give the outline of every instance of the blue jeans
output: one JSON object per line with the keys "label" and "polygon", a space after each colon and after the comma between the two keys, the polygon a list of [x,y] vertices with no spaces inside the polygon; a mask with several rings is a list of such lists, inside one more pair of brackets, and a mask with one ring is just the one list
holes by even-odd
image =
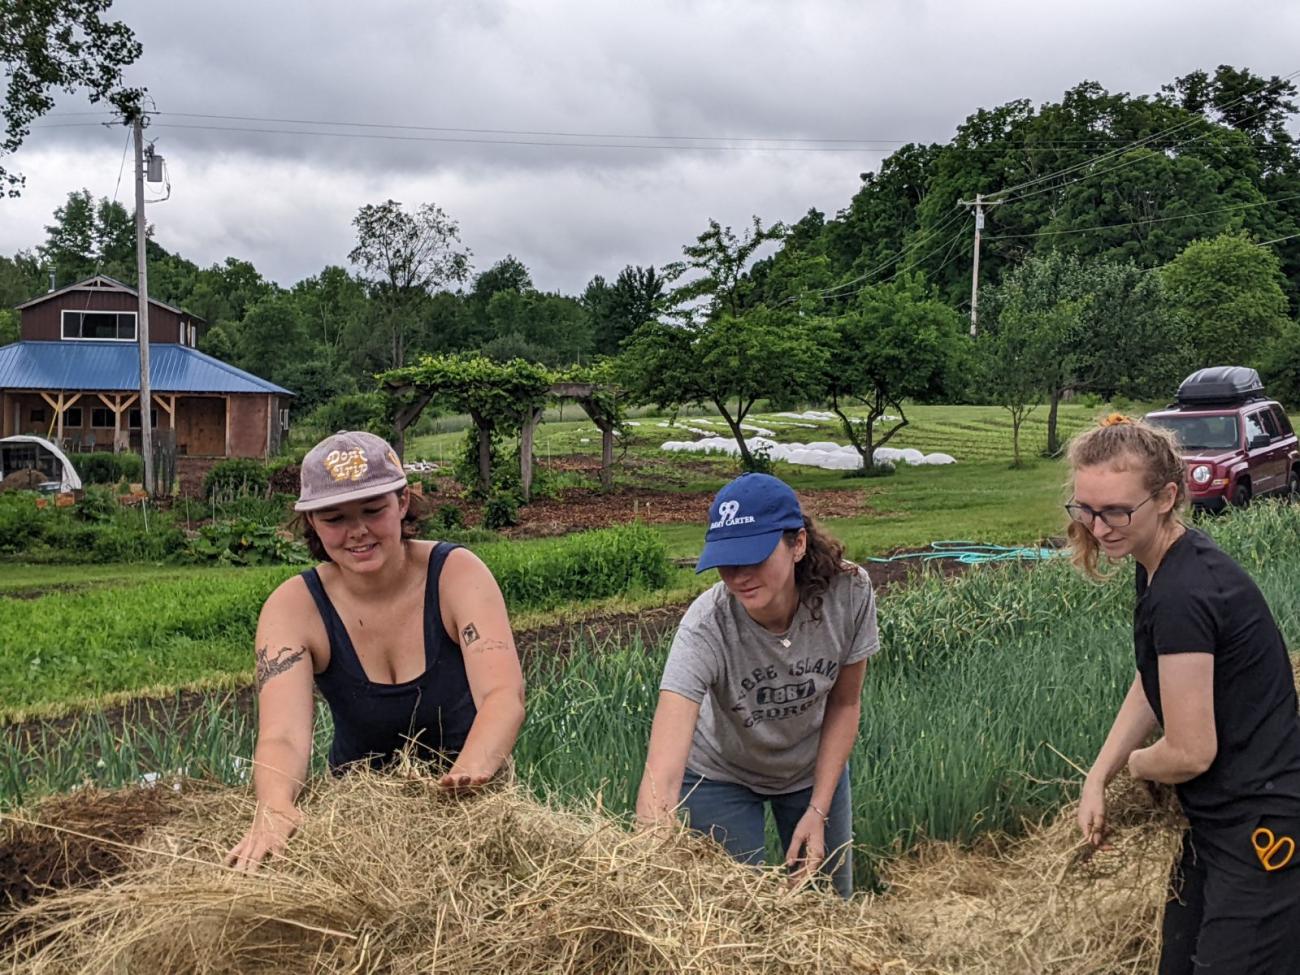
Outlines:
{"label": "blue jeans", "polygon": [[[795,826],[808,809],[812,793],[811,787],[790,793],[774,795],[759,794],[740,784],[707,779],[687,768],[681,791],[681,807],[687,811],[689,827],[719,841],[731,856],[743,863],[754,865],[764,862],[766,843],[764,805],[770,803],[783,851],[788,852]],[[852,895],[852,824],[849,774],[847,764],[834,792],[825,829],[826,859],[820,871],[830,876],[836,893],[846,899]]]}

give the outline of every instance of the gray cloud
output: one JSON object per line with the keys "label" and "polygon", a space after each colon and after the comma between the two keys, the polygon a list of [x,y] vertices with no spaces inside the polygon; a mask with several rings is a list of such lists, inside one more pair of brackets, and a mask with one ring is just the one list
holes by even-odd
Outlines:
{"label": "gray cloud", "polygon": [[[481,134],[481,140],[642,143],[635,135],[942,141],[972,111],[1024,96],[1041,103],[1086,78],[1115,91],[1147,92],[1187,71],[1233,62],[1267,75],[1293,72],[1300,8],[1274,1],[1233,9],[1207,0],[1045,5],[1018,0],[1001,5],[885,2],[667,2],[636,6],[593,2],[436,3],[396,0],[360,6],[339,2],[164,4],[156,0],[121,0],[112,10],[135,29],[146,50],[131,79],[149,86],[161,112],[606,134],[591,140]],[[591,148],[410,141],[455,133],[370,129],[402,140],[234,131],[242,127],[355,132],[337,128],[160,115],[151,134],[170,163],[174,198],[149,212],[161,243],[203,263],[240,255],[285,285],[345,258],[352,243],[350,221],[358,206],[391,196],[412,204],[434,199],[457,219],[481,269],[510,251],[528,264],[539,287],[576,291],[596,272],[611,276],[626,262],[663,264],[711,218],[739,225],[755,212],[767,219],[796,219],[811,206],[832,212],[847,204],[862,171],[875,168],[893,142],[852,152],[778,152]],[[38,128],[11,163],[29,176],[23,199],[0,202],[0,253],[39,243],[52,209],[75,187],[110,196],[121,157],[122,131],[88,127]],[[86,110],[70,99],[57,112]]]}

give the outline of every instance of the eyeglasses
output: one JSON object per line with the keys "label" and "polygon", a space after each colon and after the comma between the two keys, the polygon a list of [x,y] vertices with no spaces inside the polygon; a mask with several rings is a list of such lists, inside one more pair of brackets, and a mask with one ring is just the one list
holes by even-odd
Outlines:
{"label": "eyeglasses", "polygon": [[1155,491],[1140,503],[1132,508],[1112,507],[1096,510],[1087,505],[1079,503],[1068,503],[1063,506],[1073,521],[1091,526],[1097,517],[1106,525],[1112,528],[1120,528],[1130,526],[1134,512],[1150,501],[1161,492]]}

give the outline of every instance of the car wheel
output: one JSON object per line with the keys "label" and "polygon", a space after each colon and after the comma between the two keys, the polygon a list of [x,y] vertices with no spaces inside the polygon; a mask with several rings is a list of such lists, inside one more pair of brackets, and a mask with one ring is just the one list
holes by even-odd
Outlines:
{"label": "car wheel", "polygon": [[1232,504],[1236,507],[1243,508],[1249,505],[1251,498],[1251,490],[1248,482],[1243,481],[1238,483],[1233,492],[1232,499]]}
{"label": "car wheel", "polygon": [[1300,503],[1300,468],[1293,468],[1290,473],[1288,481],[1288,485],[1285,494],[1285,500],[1291,503]]}

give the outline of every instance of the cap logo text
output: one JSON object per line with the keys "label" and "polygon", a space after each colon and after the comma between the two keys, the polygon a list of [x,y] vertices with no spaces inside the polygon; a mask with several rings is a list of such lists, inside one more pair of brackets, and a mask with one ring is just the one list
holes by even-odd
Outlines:
{"label": "cap logo text", "polygon": [[722,503],[718,508],[719,519],[710,524],[710,529],[716,529],[755,522],[755,518],[751,516],[737,516],[741,506],[738,501],[731,500]]}
{"label": "cap logo text", "polygon": [[368,470],[368,464],[364,451],[359,448],[345,451],[335,450],[330,452],[323,461],[325,467],[336,482],[359,480]]}

